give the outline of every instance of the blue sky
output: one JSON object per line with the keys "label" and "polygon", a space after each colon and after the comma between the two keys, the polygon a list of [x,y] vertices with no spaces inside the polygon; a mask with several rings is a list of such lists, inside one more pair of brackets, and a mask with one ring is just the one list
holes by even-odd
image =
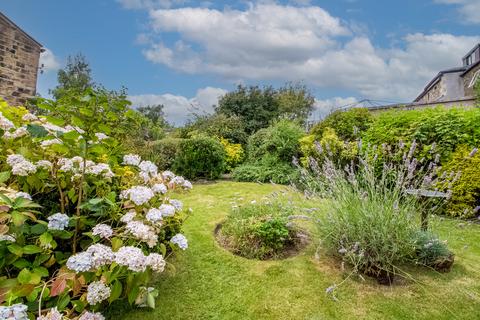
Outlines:
{"label": "blue sky", "polygon": [[45,72],[39,77],[38,90],[44,96],[56,82],[56,70],[64,64],[68,54],[83,53],[90,62],[95,80],[112,89],[126,86],[135,105],[154,103],[165,103],[168,120],[178,124],[184,122],[193,109],[210,112],[220,95],[235,88],[238,83],[279,86],[288,81],[301,81],[310,87],[317,100],[317,108],[314,116],[319,116],[333,107],[367,98],[384,101],[401,102],[411,101],[422,88],[439,70],[459,65],[461,57],[480,40],[480,0],[431,0],[375,1],[371,0],[281,1],[107,0],[66,1],[62,0],[1,0],[0,10],[45,46],[48,50],[42,57]]}

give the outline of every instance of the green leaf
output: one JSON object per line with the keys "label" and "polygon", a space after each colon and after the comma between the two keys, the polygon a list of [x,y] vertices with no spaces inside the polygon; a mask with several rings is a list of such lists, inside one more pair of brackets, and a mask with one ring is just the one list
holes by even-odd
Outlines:
{"label": "green leaf", "polygon": [[120,238],[115,237],[111,239],[112,249],[113,251],[117,251],[121,246],[122,248],[123,242]]}
{"label": "green leaf", "polygon": [[15,243],[13,244],[12,244],[7,247],[10,252],[20,257],[23,255],[23,248],[17,244]]}
{"label": "green leaf", "polygon": [[[31,227],[30,232],[35,235],[41,235],[45,234],[46,230],[47,230],[47,226],[39,223]],[[41,239],[41,236],[40,237]]]}
{"label": "green leaf", "polygon": [[25,259],[19,259],[17,260],[12,264],[17,268],[20,269],[22,269],[30,266],[30,262]]}
{"label": "green leaf", "polygon": [[150,308],[154,309],[155,307],[155,299],[151,293],[148,293],[147,296],[147,304]]}
{"label": "green leaf", "polygon": [[70,298],[68,294],[66,295],[64,295],[59,298],[56,305],[59,311],[63,311],[66,308],[70,301]]}
{"label": "green leaf", "polygon": [[62,138],[69,140],[76,140],[80,135],[77,131],[73,130],[71,131],[70,131],[62,135]]}
{"label": "green leaf", "polygon": [[27,269],[25,268],[21,270],[17,276],[17,279],[20,284],[29,284],[32,279],[32,275],[30,271]]}
{"label": "green leaf", "polygon": [[26,218],[25,216],[18,212],[12,212],[11,216],[13,224],[18,227],[19,227],[25,222]]}
{"label": "green leaf", "polygon": [[6,171],[4,172],[0,172],[0,183],[4,183],[5,182],[9,179],[11,175],[10,171]]}
{"label": "green leaf", "polygon": [[164,243],[161,243],[160,246],[160,253],[162,254],[165,258],[167,249]]}
{"label": "green leaf", "polygon": [[28,124],[27,126],[27,130],[31,136],[37,138],[41,138],[45,137],[49,134],[48,132],[43,126],[34,124]]}
{"label": "green leaf", "polygon": [[35,245],[27,245],[23,247],[23,250],[24,254],[34,254],[38,253],[43,252],[43,249]]}
{"label": "green leaf", "polygon": [[139,286],[133,286],[128,294],[128,302],[132,305],[136,299],[139,293]]}
{"label": "green leaf", "polygon": [[42,277],[48,277],[49,275],[49,274],[48,270],[44,267],[35,267],[34,269],[33,267],[33,271],[36,275],[37,274]]}
{"label": "green leaf", "polygon": [[120,281],[116,280],[115,280],[112,287],[111,288],[111,294],[109,300],[110,304],[111,303],[116,300],[121,296],[122,290],[122,284]]}
{"label": "green leaf", "polygon": [[39,238],[41,245],[45,247],[49,245],[53,241],[53,237],[50,233],[46,232],[39,237]]}

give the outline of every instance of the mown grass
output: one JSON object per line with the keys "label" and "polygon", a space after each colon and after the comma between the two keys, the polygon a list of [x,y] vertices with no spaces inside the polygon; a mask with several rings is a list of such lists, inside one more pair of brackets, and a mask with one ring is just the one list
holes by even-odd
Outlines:
{"label": "mown grass", "polygon": [[[390,287],[378,285],[374,280],[350,278],[337,290],[338,302],[325,294],[325,289],[334,283],[340,283],[349,272],[341,272],[340,262],[331,259],[321,251],[317,252],[318,239],[298,255],[284,260],[268,261],[255,261],[233,255],[219,246],[215,240],[213,231],[216,225],[224,219],[234,201],[245,202],[262,197],[283,187],[248,183],[220,182],[206,185],[196,185],[191,193],[181,197],[186,206],[194,208],[194,213],[185,224],[184,231],[189,240],[190,248],[171,261],[175,268],[164,274],[157,284],[160,293],[155,310],[138,309],[127,311],[121,308],[111,310],[113,319],[136,320],[179,319],[375,319],[480,319],[480,226],[459,221],[436,217],[431,220],[432,229],[440,235],[441,239],[446,239],[456,255],[456,261],[452,271],[446,275],[422,268],[410,268],[405,270],[415,278]],[[316,203],[324,210],[328,210],[328,205]]]}

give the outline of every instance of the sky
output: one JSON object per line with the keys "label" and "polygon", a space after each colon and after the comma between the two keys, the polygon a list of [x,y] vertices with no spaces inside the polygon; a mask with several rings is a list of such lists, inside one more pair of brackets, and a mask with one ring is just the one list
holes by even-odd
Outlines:
{"label": "sky", "polygon": [[48,96],[48,90],[56,85],[56,72],[65,65],[68,56],[78,53],[85,55],[92,68],[94,80],[110,89],[127,88],[133,107],[150,104],[164,104],[167,120],[179,126],[195,113],[211,113],[220,96],[240,85],[271,85],[278,87],[290,82],[307,84],[317,101],[311,118],[319,118],[333,108],[368,99],[383,103],[410,102],[421,92],[426,83],[441,70],[461,65],[461,58],[480,41],[480,0],[323,0],[196,1],[192,0],[89,0],[75,1],[53,0],[0,0],[0,10],[44,46],[46,50],[41,57],[43,71],[38,80],[38,92],[43,96]]}

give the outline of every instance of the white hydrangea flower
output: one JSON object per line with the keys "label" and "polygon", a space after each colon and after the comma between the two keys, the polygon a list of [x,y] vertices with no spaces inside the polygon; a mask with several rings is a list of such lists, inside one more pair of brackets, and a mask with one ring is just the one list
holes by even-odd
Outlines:
{"label": "white hydrangea flower", "polygon": [[149,209],[146,215],[146,219],[150,222],[155,224],[156,223],[160,222],[162,219],[162,212],[160,209],[156,208],[153,208]]}
{"label": "white hydrangea flower", "polygon": [[162,174],[162,178],[165,180],[170,180],[175,177],[175,174],[173,172],[166,170],[168,171],[163,171]]}
{"label": "white hydrangea flower", "polygon": [[108,239],[113,235],[113,231],[111,227],[109,225],[105,224],[97,224],[92,230],[92,234],[100,236],[101,238]]}
{"label": "white hydrangea flower", "polygon": [[146,172],[152,175],[156,175],[158,171],[158,169],[156,165],[153,162],[149,161],[142,161],[139,165],[140,170],[144,172]]}
{"label": "white hydrangea flower", "polygon": [[127,190],[122,191],[121,195],[123,199],[129,199],[139,206],[144,204],[154,197],[154,193],[153,192],[150,188],[143,186],[135,186]]}
{"label": "white hydrangea flower", "polygon": [[170,201],[169,199],[169,203],[176,209],[174,210],[181,211],[183,208],[183,203],[180,201],[175,199],[171,199]]}
{"label": "white hydrangea flower", "polygon": [[57,163],[60,168],[59,169],[59,171],[69,172],[74,170],[74,165],[72,160],[67,158],[60,158],[57,162]]}
{"label": "white hydrangea flower", "polygon": [[146,263],[146,258],[141,249],[135,247],[129,246],[124,246],[119,249],[115,254],[115,262],[120,265],[128,267],[129,270],[136,272],[141,272],[145,271],[147,266]]}
{"label": "white hydrangea flower", "polygon": [[29,134],[26,128],[25,127],[21,127],[19,128],[18,128],[13,132],[6,131],[3,136],[4,139],[16,139],[25,136]]}
{"label": "white hydrangea flower", "polygon": [[88,174],[97,175],[101,175],[105,178],[110,178],[114,177],[114,175],[109,165],[105,163],[99,163],[97,164],[91,165],[86,168],[85,172]]}
{"label": "white hydrangea flower", "polygon": [[66,133],[69,131],[64,128],[59,126],[58,126],[48,122],[44,122],[42,125],[47,131],[51,133],[55,133],[59,132]]}
{"label": "white hydrangea flower", "polygon": [[56,138],[53,139],[45,140],[40,143],[41,147],[45,148],[50,146],[53,145],[57,144],[61,144],[64,143],[60,140]]}
{"label": "white hydrangea flower", "polygon": [[159,184],[155,184],[152,186],[152,190],[154,193],[161,194],[165,194],[167,191],[167,187],[162,183],[157,183]]}
{"label": "white hydrangea flower", "polygon": [[175,176],[172,180],[171,178],[170,184],[179,186],[183,186],[183,184],[184,184],[186,180],[181,176]]}
{"label": "white hydrangea flower", "polygon": [[124,223],[127,223],[131,221],[135,218],[136,214],[137,213],[133,210],[131,210],[129,211],[121,217],[120,221]]}
{"label": "white hydrangea flower", "polygon": [[180,249],[185,250],[188,248],[188,242],[185,236],[181,234],[176,234],[175,236],[171,238],[170,242],[177,245]]}
{"label": "white hydrangea flower", "polygon": [[87,292],[87,298],[86,296],[87,302],[91,305],[95,305],[109,298],[111,293],[111,289],[101,281],[94,281],[88,285]]}
{"label": "white hydrangea flower", "polygon": [[155,272],[163,272],[165,267],[166,263],[162,255],[155,253],[150,253],[146,258],[146,264]]}
{"label": "white hydrangea flower", "polygon": [[0,235],[0,241],[2,241],[15,242],[16,240],[14,236],[13,235],[5,234],[4,235]]}
{"label": "white hydrangea flower", "polygon": [[193,186],[191,182],[187,180],[185,180],[182,186],[185,189],[189,190],[193,188]]}
{"label": "white hydrangea flower", "polygon": [[131,221],[127,223],[126,228],[127,233],[131,234],[134,238],[138,240],[147,243],[148,247],[153,247],[157,244],[158,240],[158,236],[156,235],[155,231],[152,227],[145,224],[139,221]]}
{"label": "white hydrangea flower", "polygon": [[42,169],[50,170],[53,166],[53,165],[50,161],[46,160],[39,160],[35,165],[39,168],[44,168]]}
{"label": "white hydrangea flower", "polygon": [[0,319],[11,320],[28,320],[29,318],[27,312],[28,308],[26,305],[22,304],[18,303],[20,304],[16,304],[9,306],[0,306]]}
{"label": "white hydrangea flower", "polygon": [[174,216],[175,212],[175,208],[173,205],[167,204],[162,204],[159,208],[159,209],[162,213],[162,216],[165,217],[170,217]]}
{"label": "white hydrangea flower", "polygon": [[87,252],[81,252],[76,254],[69,257],[66,263],[66,266],[71,270],[77,272],[75,273],[85,272],[91,270],[93,267],[92,254],[91,254]]}
{"label": "white hydrangea flower", "polygon": [[20,176],[27,176],[36,172],[37,168],[34,164],[25,159],[22,155],[18,154],[13,154],[15,155],[8,155],[6,163],[12,167],[12,174]]}
{"label": "white hydrangea flower", "polygon": [[128,165],[134,166],[138,166],[139,165],[141,161],[141,157],[138,155],[132,154],[128,154],[123,157],[123,164]]}
{"label": "white hydrangea flower", "polygon": [[22,120],[28,122],[33,121],[37,121],[38,119],[39,118],[35,115],[31,113],[26,113],[22,118]]}
{"label": "white hydrangea flower", "polygon": [[0,111],[0,128],[6,131],[11,129],[15,127],[13,123],[10,120],[3,116],[3,115]]}
{"label": "white hydrangea flower", "polygon": [[101,313],[89,312],[87,311],[81,315],[78,319],[79,320],[105,320],[105,318]]}
{"label": "white hydrangea flower", "polygon": [[32,200],[32,199],[31,195],[25,192],[16,192],[15,197],[16,198],[23,198],[25,199]]}
{"label": "white hydrangea flower", "polygon": [[37,317],[37,320],[62,320],[63,318],[63,314],[58,311],[57,307],[53,307],[55,308],[50,309],[48,313],[45,315]]}
{"label": "white hydrangea flower", "polygon": [[97,243],[90,246],[85,252],[90,255],[91,263],[91,268],[96,269],[97,269],[103,266],[110,264],[114,261],[115,255],[110,247],[106,246],[107,245],[99,244]]}
{"label": "white hydrangea flower", "polygon": [[109,138],[109,136],[104,133],[100,132],[99,133],[95,133],[95,135],[98,141],[101,141]]}
{"label": "white hydrangea flower", "polygon": [[48,229],[53,230],[63,230],[68,226],[70,218],[65,214],[59,213],[55,213],[57,214],[52,215],[47,218],[49,222],[48,223]]}

